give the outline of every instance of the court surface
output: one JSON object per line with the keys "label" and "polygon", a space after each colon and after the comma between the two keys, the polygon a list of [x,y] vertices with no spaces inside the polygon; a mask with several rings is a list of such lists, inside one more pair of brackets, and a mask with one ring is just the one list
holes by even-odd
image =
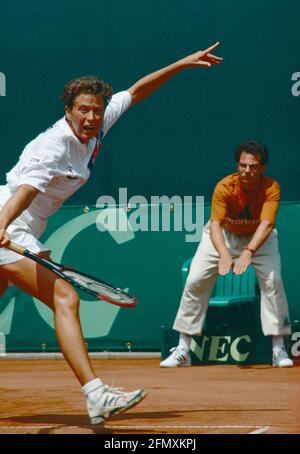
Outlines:
{"label": "court surface", "polygon": [[93,360],[96,371],[105,383],[129,390],[144,388],[149,395],[138,405],[127,412],[116,416],[102,425],[90,427],[85,408],[85,403],[78,383],[64,361],[59,359],[23,360],[0,359],[0,434],[189,434],[285,434],[300,433],[300,411],[297,415],[300,399],[300,366],[289,369],[274,369],[270,366],[198,366],[173,369],[159,369],[159,359],[115,359]]}

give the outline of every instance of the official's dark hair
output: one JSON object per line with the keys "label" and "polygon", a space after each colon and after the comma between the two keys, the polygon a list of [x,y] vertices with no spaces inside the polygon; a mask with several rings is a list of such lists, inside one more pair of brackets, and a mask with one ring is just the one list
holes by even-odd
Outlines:
{"label": "official's dark hair", "polygon": [[93,94],[102,96],[107,103],[112,94],[112,87],[97,76],[82,76],[84,77],[77,78],[70,81],[65,85],[64,90],[60,98],[64,103],[67,106],[72,110],[74,99],[82,93]]}
{"label": "official's dark hair", "polygon": [[242,152],[246,152],[253,155],[258,155],[260,156],[261,164],[268,164],[269,154],[268,150],[266,146],[258,142],[250,140],[242,143],[236,148],[235,153],[235,158],[236,162],[239,162],[240,158]]}

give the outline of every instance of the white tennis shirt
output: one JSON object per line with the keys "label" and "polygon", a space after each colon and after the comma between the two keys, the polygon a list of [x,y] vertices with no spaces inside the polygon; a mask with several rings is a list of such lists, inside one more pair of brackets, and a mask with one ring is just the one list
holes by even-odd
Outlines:
{"label": "white tennis shirt", "polygon": [[23,227],[27,232],[39,237],[45,228],[48,216],[58,210],[63,203],[67,199],[87,181],[103,139],[112,126],[131,105],[131,96],[129,92],[123,91],[113,95],[105,111],[103,125],[98,139],[93,138],[86,144],[81,143],[68,124],[65,118],[59,120],[50,128],[38,136],[26,146],[21,155],[18,162],[7,175],[7,187],[1,187],[2,197],[0,195],[0,204],[3,205],[3,198],[8,199],[17,189],[21,184],[28,184],[36,188],[40,191],[27,210],[23,212],[18,220],[23,222]]}
{"label": "white tennis shirt", "polygon": [[[103,125],[98,138],[93,138],[86,144],[81,143],[68,124],[65,118],[60,119],[50,128],[41,134],[28,144],[23,151],[17,164],[6,175],[8,183],[4,186],[0,186],[0,209],[21,184],[30,184],[40,191],[31,204],[21,215],[10,224],[7,230],[12,241],[36,253],[49,250],[38,239],[45,229],[48,217],[60,208],[64,201],[83,185],[89,177],[103,139],[111,127],[130,106],[132,101],[130,93],[123,91],[113,95],[105,111]],[[16,262],[24,257],[5,248],[0,248],[0,265]]]}

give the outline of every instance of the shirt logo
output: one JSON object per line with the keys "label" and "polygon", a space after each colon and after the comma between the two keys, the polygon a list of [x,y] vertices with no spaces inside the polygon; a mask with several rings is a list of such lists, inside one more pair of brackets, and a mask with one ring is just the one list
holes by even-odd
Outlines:
{"label": "shirt logo", "polygon": [[[73,180],[77,179],[79,178],[75,175],[67,175],[67,178]],[[67,170],[68,172],[72,174],[73,172],[72,166],[71,168],[70,166]]]}
{"label": "shirt logo", "polygon": [[258,225],[260,222],[260,220],[253,219],[243,218],[234,219],[228,216],[225,219],[228,224],[235,225]]}

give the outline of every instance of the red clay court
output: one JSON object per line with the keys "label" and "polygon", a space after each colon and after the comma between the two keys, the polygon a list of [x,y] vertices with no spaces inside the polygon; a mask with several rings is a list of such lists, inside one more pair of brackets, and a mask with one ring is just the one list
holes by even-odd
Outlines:
{"label": "red clay court", "polygon": [[299,410],[300,392],[300,366],[289,369],[275,369],[270,366],[198,366],[174,369],[160,369],[158,359],[98,359],[93,361],[96,371],[102,378],[104,382],[130,390],[142,387],[148,392],[148,396],[139,405],[125,413],[116,416],[102,425],[90,427],[85,408],[85,402],[76,380],[64,361],[59,359],[16,360],[2,358],[0,362],[0,434],[163,434],[300,434],[300,414]]}

